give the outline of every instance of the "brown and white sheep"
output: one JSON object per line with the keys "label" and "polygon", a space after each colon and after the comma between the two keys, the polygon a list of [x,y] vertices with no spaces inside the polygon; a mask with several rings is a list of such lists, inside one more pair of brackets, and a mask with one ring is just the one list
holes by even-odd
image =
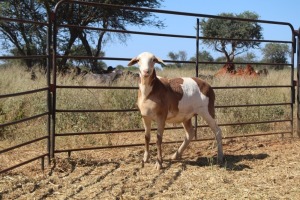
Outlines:
{"label": "brown and white sheep", "polygon": [[141,113],[145,131],[145,151],[142,163],[149,161],[149,148],[151,125],[151,121],[156,121],[157,125],[157,157],[156,168],[161,170],[163,160],[161,147],[165,123],[182,123],[186,133],[186,136],[182,144],[172,157],[172,159],[180,159],[183,152],[195,135],[193,126],[191,120],[193,116],[198,115],[202,117],[208,124],[215,134],[217,142],[218,152],[218,161],[223,162],[222,135],[221,131],[214,119],[215,115],[215,110],[214,106],[215,96],[214,92],[210,85],[204,81],[198,78],[186,78],[188,77],[170,79],[158,77],[156,76],[156,72],[154,67],[155,63],[163,64],[163,61],[159,58],[148,52],[144,52],[130,61],[128,66],[138,63],[139,67],[140,78],[137,104]]}

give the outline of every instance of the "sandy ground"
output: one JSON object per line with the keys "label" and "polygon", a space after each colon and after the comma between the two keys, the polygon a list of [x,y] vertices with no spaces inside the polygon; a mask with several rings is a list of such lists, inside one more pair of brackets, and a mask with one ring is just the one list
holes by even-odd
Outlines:
{"label": "sandy ground", "polygon": [[224,141],[225,162],[221,167],[215,163],[215,154],[216,150],[212,142],[195,142],[191,144],[180,161],[173,161],[169,160],[171,154],[175,151],[179,144],[163,145],[164,162],[162,170],[158,171],[154,169],[156,146],[151,146],[151,163],[145,164],[144,169],[140,166],[144,148],[140,147],[121,149],[90,151],[73,153],[69,159],[66,154],[58,154],[56,160],[44,172],[40,170],[38,161],[4,174],[0,175],[0,199],[219,199],[300,199],[300,138],[257,138],[230,139]]}

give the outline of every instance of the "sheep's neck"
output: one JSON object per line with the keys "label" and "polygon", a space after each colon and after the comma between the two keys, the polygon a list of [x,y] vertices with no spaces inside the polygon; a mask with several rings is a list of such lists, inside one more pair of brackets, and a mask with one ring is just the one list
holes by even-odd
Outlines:
{"label": "sheep's neck", "polygon": [[152,75],[148,77],[142,77],[141,75],[140,80],[139,86],[143,99],[144,99],[151,93],[154,83],[157,78],[156,79],[155,70]]}

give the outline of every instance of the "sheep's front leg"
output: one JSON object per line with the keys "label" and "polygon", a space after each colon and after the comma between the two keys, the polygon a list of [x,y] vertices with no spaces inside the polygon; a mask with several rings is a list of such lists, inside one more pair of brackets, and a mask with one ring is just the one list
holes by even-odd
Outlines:
{"label": "sheep's front leg", "polygon": [[151,136],[150,131],[151,133],[151,119],[146,117],[143,117],[142,119],[145,130],[145,148],[144,157],[142,161],[142,168],[144,165],[144,163],[149,161],[149,156],[150,158],[149,151],[149,145]]}
{"label": "sheep's front leg", "polygon": [[163,163],[162,154],[162,147],[161,149],[163,135],[165,122],[164,121],[162,122],[158,122],[157,125],[158,126],[157,131],[157,161],[155,166],[157,170],[163,169],[162,168],[162,161]]}
{"label": "sheep's front leg", "polygon": [[182,154],[183,152],[187,147],[193,138],[195,134],[194,131],[194,130],[191,119],[188,120],[182,123],[184,127],[186,134],[186,136],[183,142],[179,148],[171,158],[174,160],[181,159]]}

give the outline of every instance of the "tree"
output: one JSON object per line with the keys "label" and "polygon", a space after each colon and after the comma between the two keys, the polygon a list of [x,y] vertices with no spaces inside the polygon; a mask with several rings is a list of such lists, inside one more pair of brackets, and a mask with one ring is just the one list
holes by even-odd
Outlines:
{"label": "tree", "polygon": [[[205,51],[198,52],[198,58],[199,62],[213,62],[214,60],[214,59],[208,51],[204,50]],[[196,54],[195,56],[190,58],[190,61],[196,61]]]}
{"label": "tree", "polygon": [[[262,50],[263,56],[263,60],[266,62],[271,63],[275,63],[286,64],[288,59],[287,57],[291,54],[291,50],[287,44],[271,43],[269,43],[265,45],[265,46]],[[284,67],[284,65],[275,65],[274,67],[276,70],[283,69]]]}
{"label": "tree", "polygon": [[[80,26],[92,26],[105,29],[109,29],[126,30],[127,25],[148,26],[154,26],[158,28],[164,27],[163,23],[154,14],[147,12],[105,8],[101,7],[89,6],[73,3],[75,4],[63,4],[61,9],[58,10],[57,17],[58,24],[66,24]],[[105,30],[101,31],[85,30],[75,27],[61,28],[57,37],[59,46],[59,54],[66,56],[72,55],[72,47],[75,45],[82,45],[85,50],[84,56],[92,56],[96,58],[101,55],[102,47],[105,42],[112,41],[116,39],[124,43],[129,35],[114,33],[109,33]],[[0,22],[0,38],[4,39],[4,45],[16,47],[24,55],[34,55],[31,45],[45,49],[46,41],[46,29],[41,27],[35,29],[35,33],[29,32],[33,30],[24,23],[6,22]],[[45,0],[33,1],[9,0],[1,4],[1,15],[11,18],[19,18],[37,21],[46,21],[55,5],[60,0]],[[93,2],[139,7],[157,8],[160,7],[160,0],[89,0]],[[93,71],[97,71],[98,65],[97,59],[91,59],[89,62]],[[67,58],[59,60],[59,68],[61,69],[67,64]],[[32,36],[44,41],[36,43]],[[29,62],[28,66],[32,66]]]}
{"label": "tree", "polygon": [[186,61],[187,59],[187,53],[184,51],[178,51],[178,53],[170,52],[168,53],[168,57],[173,61],[179,61],[175,63],[175,66],[179,68],[180,68],[184,65],[183,64],[179,62],[182,61]]}
{"label": "tree", "polygon": [[[0,21],[0,39],[3,39],[2,48],[10,49],[13,54],[18,56],[41,55],[46,55],[46,39],[47,31],[45,27],[27,23],[10,22]],[[45,13],[36,12],[41,9],[42,9],[40,4],[34,1],[27,1],[25,4],[24,1],[16,0],[11,0],[0,3],[0,10],[1,15],[6,17],[13,18],[29,20],[33,20],[41,22],[45,22]],[[39,62],[38,60],[34,59],[25,59],[24,61],[26,64],[27,68],[31,68],[35,64]],[[46,65],[46,61],[42,61],[42,65]]]}
{"label": "tree", "polygon": [[[228,63],[233,63],[235,56],[240,54],[252,48],[259,48],[260,42],[250,40],[259,40],[263,38],[261,34],[262,28],[257,22],[245,22],[232,19],[225,19],[211,18],[207,20],[202,20],[200,23],[202,33],[204,37],[211,38],[215,39],[206,39],[203,43],[211,47],[216,51],[220,52],[224,54]],[[218,16],[233,18],[239,18],[256,20],[260,17],[257,14],[249,11],[246,11],[240,14],[226,13],[221,14]],[[235,39],[243,39],[243,41],[233,40]]]}

